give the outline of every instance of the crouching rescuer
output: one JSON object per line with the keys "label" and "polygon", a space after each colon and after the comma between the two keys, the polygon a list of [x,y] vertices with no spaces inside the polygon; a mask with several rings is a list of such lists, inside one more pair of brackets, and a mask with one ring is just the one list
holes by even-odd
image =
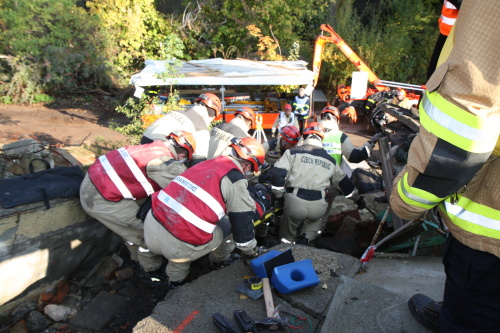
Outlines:
{"label": "crouching rescuer", "polygon": [[254,221],[259,219],[267,208],[263,203],[254,201],[248,190],[248,183],[246,177],[259,170],[264,161],[264,148],[255,138],[248,137],[231,143],[232,153],[228,156],[221,156],[195,165],[173,180],[168,186],[152,195],[152,207],[144,220],[144,235],[147,246],[154,253],[163,255],[168,261],[166,272],[172,286],[180,285],[188,276],[191,262],[209,253],[210,262],[217,263],[227,259],[236,246],[246,255],[254,257],[258,255],[257,243],[254,234]]}
{"label": "crouching rescuer", "polygon": [[272,169],[271,184],[276,187],[284,187],[284,211],[280,231],[280,236],[285,243],[294,242],[298,244],[308,244],[317,237],[321,226],[321,217],[326,213],[327,203],[325,199],[325,190],[330,186],[338,187],[343,194],[357,203],[359,207],[364,205],[364,199],[360,197],[354,186],[332,157],[322,148],[322,141],[325,134],[322,126],[315,121],[306,127],[303,134],[304,141],[302,145],[285,151],[284,155],[277,161]]}
{"label": "crouching rescuer", "polygon": [[177,176],[187,169],[183,162],[191,159],[196,148],[194,138],[191,133],[180,131],[174,131],[167,136],[166,141],[157,141],[148,144],[126,147],[115,150],[99,157],[95,163],[91,166],[80,187],[80,200],[83,208],[87,214],[99,221],[112,231],[122,237],[130,252],[131,260],[138,261],[141,266],[139,270],[140,276],[146,278],[159,269],[162,263],[162,257],[151,253],[145,244],[143,232],[143,222],[137,215],[141,205],[148,196],[166,186]]}

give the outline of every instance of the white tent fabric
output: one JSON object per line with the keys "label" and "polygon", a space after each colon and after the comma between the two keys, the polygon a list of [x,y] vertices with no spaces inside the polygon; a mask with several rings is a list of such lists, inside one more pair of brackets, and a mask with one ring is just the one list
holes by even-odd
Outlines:
{"label": "white tent fabric", "polygon": [[210,85],[224,86],[247,85],[312,85],[313,81],[313,72],[307,69],[307,62],[303,61],[255,61],[243,59],[231,60],[227,60],[219,58],[214,59],[183,61],[182,66],[176,69],[181,77],[163,80],[156,78],[157,74],[165,71],[165,65],[166,61],[158,60],[146,60],[145,67],[140,73],[136,74],[131,77],[130,84],[139,87],[169,85]]}

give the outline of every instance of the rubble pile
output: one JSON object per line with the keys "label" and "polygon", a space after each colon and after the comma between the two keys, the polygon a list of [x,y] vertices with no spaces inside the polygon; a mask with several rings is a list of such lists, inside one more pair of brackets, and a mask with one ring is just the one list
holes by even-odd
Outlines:
{"label": "rubble pile", "polygon": [[1,320],[0,332],[30,332],[61,333],[94,332],[110,333],[123,332],[131,332],[136,323],[151,313],[155,306],[166,294],[168,290],[148,287],[144,284],[137,273],[138,268],[136,263],[127,258],[127,251],[124,247],[116,254],[104,257],[98,262],[89,263],[80,268],[72,277],[60,282],[56,288],[47,291],[39,296],[37,300],[21,303]]}
{"label": "rubble pile", "polygon": [[[63,147],[53,146],[43,141],[39,141],[32,139],[25,139],[14,142],[7,143],[0,147],[0,179],[9,178],[47,169],[48,167],[52,168],[62,166],[74,166],[79,165],[82,167],[92,164],[95,159],[95,153],[91,152],[80,146]],[[32,169],[30,171],[30,163]]]}

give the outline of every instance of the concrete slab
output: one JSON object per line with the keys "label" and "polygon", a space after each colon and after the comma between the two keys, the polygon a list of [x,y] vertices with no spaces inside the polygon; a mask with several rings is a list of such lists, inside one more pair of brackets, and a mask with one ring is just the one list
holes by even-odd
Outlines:
{"label": "concrete slab", "polygon": [[[212,272],[199,278],[193,282],[169,292],[163,301],[157,305],[151,316],[138,323],[133,332],[173,332],[182,325],[184,333],[193,332],[218,332],[212,321],[212,314],[219,312],[234,323],[233,314],[235,310],[245,310],[252,319],[263,319],[266,315],[263,297],[253,300],[237,293],[236,288],[244,282],[244,277],[254,275],[250,268],[241,261],[217,271]],[[282,244],[271,249],[282,251],[291,248],[296,261],[311,258],[316,272],[321,281],[319,285],[282,296],[274,289],[273,298],[275,305],[279,307],[279,311],[284,311],[306,318],[311,321],[303,324],[310,325],[311,331],[315,330],[323,319],[323,315],[331,300],[342,275],[353,276],[358,272],[360,265],[359,260],[347,255],[300,245],[286,245]],[[285,315],[291,322],[291,316]]]}
{"label": "concrete slab", "polygon": [[417,293],[422,293],[438,301],[442,300],[446,276],[445,275],[441,257],[436,257],[420,256],[412,257],[411,256],[400,258],[379,258],[375,257],[369,261],[365,272],[354,277],[357,281],[370,283],[384,288],[390,291],[395,292],[408,298]]}
{"label": "concrete slab", "polygon": [[[212,317],[214,313],[218,312],[224,316],[236,326],[233,316],[235,310],[245,310],[253,320],[262,319],[266,317],[265,303],[263,297],[255,300],[240,295],[236,290],[237,286],[244,282],[244,277],[253,275],[249,267],[245,266],[243,262],[238,262],[220,270],[212,272],[199,278],[193,282],[170,291],[162,302],[158,303],[152,314],[147,318],[141,321],[134,327],[133,332],[138,333],[163,332],[174,332],[193,333],[201,332],[212,333],[220,332],[213,323]],[[279,298],[273,291],[273,301],[280,311],[286,311],[309,319],[312,329],[317,327],[318,321]]]}
{"label": "concrete slab", "polygon": [[[358,258],[347,255],[300,245],[281,244],[271,249],[281,251],[291,248],[296,261],[310,258],[321,283],[316,286],[285,295],[273,290],[273,300],[279,310],[309,319],[305,325],[310,327],[307,331],[327,333],[334,332],[390,332],[423,333],[428,331],[413,319],[407,307],[407,298],[417,292],[423,292],[433,296],[443,292],[438,289],[444,287],[444,274],[438,258],[375,258],[370,261],[367,273],[358,274],[361,264]],[[198,332],[219,332],[212,322],[212,315],[218,311],[236,326],[233,315],[235,310],[245,310],[252,319],[263,319],[266,315],[263,297],[253,300],[237,292],[236,288],[244,282],[245,277],[254,275],[249,266],[242,261],[203,276],[192,282],[169,292],[163,301],[158,304],[151,315],[140,322],[134,327],[133,332],[138,333],[183,331],[183,333]],[[425,286],[435,288],[433,295]],[[290,322],[291,316],[285,314]]]}
{"label": "concrete slab", "polygon": [[407,307],[407,298],[399,294],[391,292],[384,288],[368,283],[360,282],[342,275],[337,290],[327,313],[325,321],[320,331],[321,333],[342,332],[356,333],[377,332],[394,332],[417,333],[426,333],[430,332],[413,318]]}
{"label": "concrete slab", "polygon": [[69,321],[69,324],[80,329],[85,329],[99,332],[110,322],[114,315],[120,311],[121,307],[125,302],[126,298],[122,296],[102,291],[97,295],[93,301],[88,304],[85,308]]}
{"label": "concrete slab", "polygon": [[307,259],[311,259],[316,273],[320,279],[320,283],[318,286],[301,290],[288,294],[279,294],[281,298],[296,307],[316,318],[321,318],[334,294],[339,282],[340,276],[345,275],[349,277],[355,276],[359,270],[361,264],[359,260],[351,256],[343,254],[301,245],[281,244],[271,249],[280,251],[284,251],[291,248],[296,261]]}

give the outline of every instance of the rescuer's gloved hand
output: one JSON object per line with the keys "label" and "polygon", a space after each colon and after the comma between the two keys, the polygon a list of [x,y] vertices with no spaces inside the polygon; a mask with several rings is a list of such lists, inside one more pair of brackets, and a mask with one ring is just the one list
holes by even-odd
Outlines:
{"label": "rescuer's gloved hand", "polygon": [[369,141],[367,141],[363,146],[368,148],[368,149],[370,153],[371,154],[375,145],[373,142]]}
{"label": "rescuer's gloved hand", "polygon": [[271,129],[272,133],[272,138],[275,138],[276,136],[276,129],[274,128]]}
{"label": "rescuer's gloved hand", "polygon": [[258,183],[257,184],[253,186],[249,185],[248,189],[250,194],[255,201],[261,206],[264,212],[268,210],[272,207],[273,203],[273,195],[271,190],[270,187],[266,187],[264,184]]}
{"label": "rescuer's gloved hand", "polygon": [[371,123],[375,130],[378,132],[382,133],[383,131],[383,127],[387,124],[387,120],[386,116],[384,112],[380,110],[377,111],[376,110],[371,120]]}
{"label": "rescuer's gloved hand", "polygon": [[381,132],[379,133],[377,133],[373,136],[372,137],[368,142],[370,142],[374,144],[378,142],[378,139],[384,134]]}

